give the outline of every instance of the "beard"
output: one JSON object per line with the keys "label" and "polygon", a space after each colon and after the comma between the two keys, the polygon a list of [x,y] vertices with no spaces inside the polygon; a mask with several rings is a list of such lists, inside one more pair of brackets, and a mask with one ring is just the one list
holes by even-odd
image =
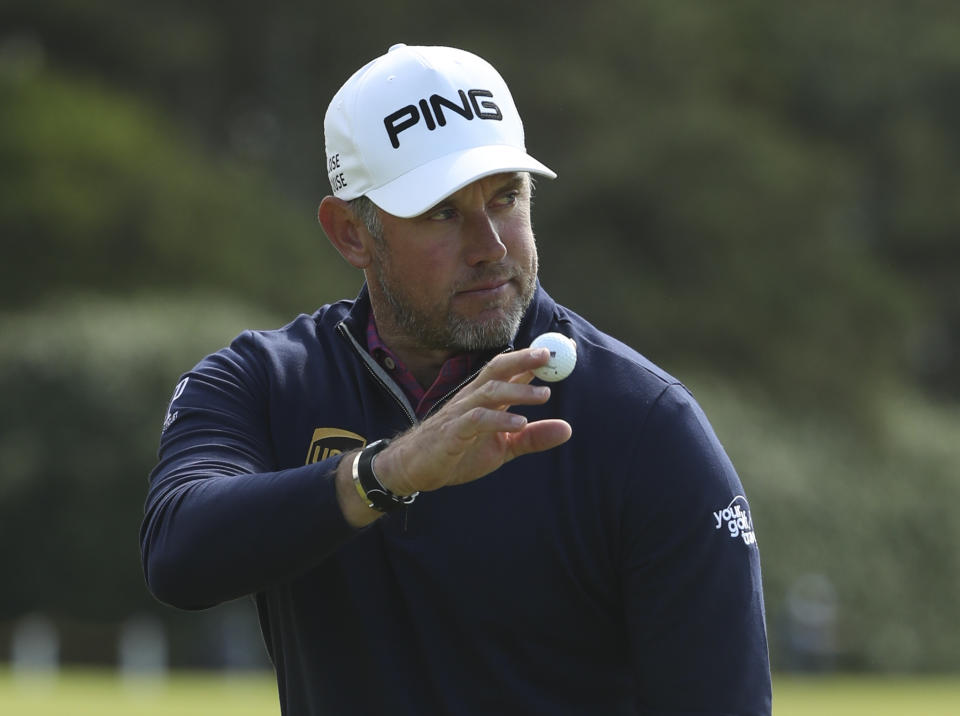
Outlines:
{"label": "beard", "polygon": [[[378,242],[372,267],[373,278],[390,312],[389,320],[395,328],[424,349],[458,352],[469,352],[499,349],[511,343],[536,290],[537,255],[534,247],[530,266],[512,268],[498,265],[478,270],[466,280],[453,287],[446,301],[420,305],[412,298],[403,281],[392,274],[387,246]],[[494,311],[494,315],[488,318],[463,316],[453,310],[452,301],[457,291],[464,287],[486,281],[508,280],[518,289],[517,294],[506,303],[496,299],[482,309]]]}

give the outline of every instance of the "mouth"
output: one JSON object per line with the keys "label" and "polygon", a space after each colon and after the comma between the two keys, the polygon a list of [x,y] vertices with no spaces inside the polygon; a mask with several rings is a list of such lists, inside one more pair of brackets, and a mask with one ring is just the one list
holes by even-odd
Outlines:
{"label": "mouth", "polygon": [[487,297],[497,295],[506,289],[510,284],[510,280],[498,280],[500,281],[487,282],[458,291],[458,295],[466,297]]}
{"label": "mouth", "polygon": [[505,293],[510,287],[512,283],[512,278],[508,277],[504,278],[502,277],[488,280],[469,285],[465,288],[458,290],[455,295],[467,298],[485,298],[489,299],[498,297]]}

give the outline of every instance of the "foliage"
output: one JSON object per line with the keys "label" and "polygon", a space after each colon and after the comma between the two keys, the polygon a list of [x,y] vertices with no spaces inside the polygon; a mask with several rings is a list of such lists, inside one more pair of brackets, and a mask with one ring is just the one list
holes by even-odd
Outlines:
{"label": "foliage", "polygon": [[199,299],[146,298],[121,303],[75,295],[72,299],[0,317],[0,392],[5,398],[0,418],[0,563],[8,575],[0,602],[0,622],[34,610],[96,622],[123,618],[153,605],[140,572],[137,534],[166,404],[178,375],[247,327],[271,327],[277,324],[263,313],[210,297]]}
{"label": "foliage", "polygon": [[197,286],[252,297],[265,306],[309,309],[319,295],[333,299],[356,291],[358,280],[328,244],[312,213],[301,206],[302,213],[265,178],[236,161],[216,159],[198,152],[155,112],[92,81],[65,78],[45,72],[28,79],[0,78],[0,183],[0,206],[7,260],[0,264],[0,302],[10,305],[29,305],[66,290],[86,289],[118,293],[163,288],[174,292]]}
{"label": "foliage", "polygon": [[[243,307],[258,306],[283,318],[355,292],[360,278],[327,245],[313,218],[318,198],[327,193],[321,126],[328,99],[351,71],[395,42],[459,45],[489,58],[508,80],[526,121],[528,148],[561,175],[538,186],[534,213],[545,285],[555,297],[633,345],[697,389],[745,480],[763,550],[775,653],[786,591],[799,573],[826,574],[838,591],[843,666],[885,670],[960,667],[950,607],[959,593],[956,416],[960,388],[960,170],[960,5],[946,0],[770,3],[759,0],[609,0],[541,6],[492,0],[478,12],[435,0],[412,0],[361,13],[349,6],[302,2],[225,8],[212,0],[5,1],[0,8],[0,306],[0,384],[4,397],[0,431],[0,565],[15,575],[0,599],[0,620],[37,608],[85,619],[111,619],[148,605],[135,564],[135,532],[148,471],[164,403],[177,374],[251,322],[279,323]],[[220,297],[208,305],[197,289]]]}
{"label": "foliage", "polygon": [[[35,44],[53,69],[4,87],[4,106],[16,108],[0,126],[4,233],[26,254],[0,283],[20,302],[50,286],[79,283],[105,286],[211,284],[289,311],[333,297],[354,279],[320,238],[311,218],[317,198],[327,192],[320,127],[327,100],[349,72],[396,40],[459,44],[492,58],[511,83],[527,121],[529,146],[561,173],[558,182],[542,185],[536,213],[548,288],[664,362],[697,359],[705,367],[802,403],[824,392],[863,417],[873,383],[896,372],[935,392],[960,395],[960,300],[953,288],[960,260],[960,243],[953,240],[958,220],[960,142],[954,130],[960,111],[960,8],[947,2],[816,2],[787,7],[751,0],[730,3],[609,0],[593,4],[558,3],[548,18],[538,8],[510,6],[508,32],[497,3],[465,24],[449,7],[423,0],[365,17],[360,39],[350,10],[292,3],[225,14],[210,0],[172,4],[107,2],[88,7],[61,0],[43,5],[8,2],[13,38]],[[193,144],[178,140],[172,119],[197,138]]]}
{"label": "foliage", "polygon": [[960,587],[960,523],[955,514],[960,495],[957,467],[960,462],[960,408],[927,404],[914,394],[892,393],[876,401],[876,433],[868,436],[849,426],[788,415],[766,399],[703,376],[690,382],[739,472],[748,495],[763,562],[765,595],[774,664],[787,669],[795,660],[790,640],[788,596],[803,575],[818,575],[833,587],[832,652],[819,666],[881,671],[940,670],[960,667],[960,634],[953,624]]}

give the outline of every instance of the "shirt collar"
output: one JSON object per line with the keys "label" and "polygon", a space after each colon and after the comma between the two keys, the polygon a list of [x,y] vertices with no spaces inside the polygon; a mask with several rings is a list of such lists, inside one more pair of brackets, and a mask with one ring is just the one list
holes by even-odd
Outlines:
{"label": "shirt collar", "polygon": [[474,353],[459,353],[446,360],[432,385],[424,389],[399,357],[387,347],[378,334],[372,309],[368,317],[366,329],[366,339],[368,352],[391,377],[404,392],[414,407],[417,418],[423,418],[436,403],[467,380],[484,363],[484,354]]}

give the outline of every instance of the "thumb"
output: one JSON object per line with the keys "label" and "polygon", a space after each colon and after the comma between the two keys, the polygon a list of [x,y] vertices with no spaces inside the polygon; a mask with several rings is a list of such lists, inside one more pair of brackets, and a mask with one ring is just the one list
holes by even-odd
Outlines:
{"label": "thumb", "polygon": [[558,446],[569,440],[572,434],[572,427],[566,421],[558,419],[549,419],[529,423],[522,431],[511,435],[511,458],[530,453],[545,451]]}

